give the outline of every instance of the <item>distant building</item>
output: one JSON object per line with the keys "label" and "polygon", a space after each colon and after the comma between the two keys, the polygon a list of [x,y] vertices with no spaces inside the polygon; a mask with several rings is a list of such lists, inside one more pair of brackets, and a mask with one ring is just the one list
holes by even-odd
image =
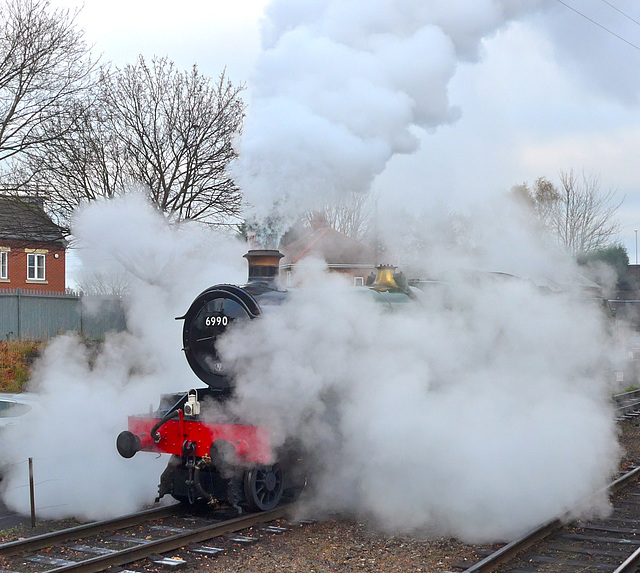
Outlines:
{"label": "distant building", "polygon": [[302,236],[285,245],[279,247],[284,256],[280,265],[280,271],[283,284],[290,286],[295,282],[295,270],[305,264],[305,259],[312,257],[318,258],[325,261],[330,271],[338,273],[352,277],[354,286],[364,286],[370,273],[375,273],[376,259],[376,253],[374,248],[350,237],[330,227],[315,225],[308,234]]}
{"label": "distant building", "polygon": [[626,269],[626,273],[622,282],[623,283],[622,288],[619,289],[619,293],[617,298],[626,299],[633,299],[637,300],[640,299],[640,265],[629,264]]}
{"label": "distant building", "polygon": [[0,195],[0,289],[13,289],[17,288],[58,293],[65,293],[66,241],[60,229],[44,211],[42,201],[36,198],[22,197],[18,199],[11,196]]}

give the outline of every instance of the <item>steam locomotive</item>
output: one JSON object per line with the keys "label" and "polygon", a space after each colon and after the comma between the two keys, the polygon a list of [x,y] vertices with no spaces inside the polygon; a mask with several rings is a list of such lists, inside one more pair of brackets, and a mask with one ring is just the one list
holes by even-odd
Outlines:
{"label": "steam locomotive", "polygon": [[[207,386],[182,393],[163,395],[157,410],[148,414],[129,416],[128,429],[118,435],[115,446],[122,457],[131,458],[139,451],[171,454],[169,462],[160,479],[157,501],[167,494],[186,504],[226,502],[237,510],[269,511],[280,503],[284,492],[302,488],[305,480],[304,454],[297,444],[289,442],[276,450],[272,447],[269,428],[247,424],[225,417],[224,404],[233,394],[234,382],[220,359],[216,346],[217,338],[235,323],[257,319],[267,307],[280,306],[290,294],[278,286],[279,262],[283,255],[278,250],[250,250],[245,256],[249,264],[249,276],[247,284],[241,287],[227,284],[213,286],[200,293],[183,316],[183,351],[192,370]],[[393,266],[380,266],[369,292],[380,302],[390,307],[415,297],[414,290],[395,273]]]}

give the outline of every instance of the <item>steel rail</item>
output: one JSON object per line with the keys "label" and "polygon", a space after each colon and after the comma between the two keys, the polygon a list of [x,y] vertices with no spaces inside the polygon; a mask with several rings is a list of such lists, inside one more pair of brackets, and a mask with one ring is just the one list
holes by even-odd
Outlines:
{"label": "steel rail", "polygon": [[635,389],[637,390],[632,390],[618,394],[613,395],[614,400],[619,401],[625,400],[628,399],[633,399],[640,398],[640,389]]}
{"label": "steel rail", "polygon": [[[638,566],[640,563],[640,547],[630,555],[613,573],[636,573]],[[615,485],[619,481],[627,477],[627,475],[635,473],[637,475],[638,471],[640,471],[640,467],[633,470],[612,484]],[[621,484],[616,491],[620,489],[624,488],[631,479],[628,480],[628,481]]]}
{"label": "steel rail", "polygon": [[105,555],[96,557],[76,563],[49,570],[46,573],[97,573],[114,566],[119,566],[148,557],[153,554],[162,553],[175,550],[190,544],[204,541],[224,534],[243,529],[262,523],[285,517],[285,516],[292,505],[288,504],[280,506],[274,510],[241,516],[161,539]]}
{"label": "steel rail", "polygon": [[613,573],[637,573],[638,564],[640,563],[640,549],[637,549],[634,553],[625,560]]}
{"label": "steel rail", "polygon": [[635,402],[617,406],[616,409],[616,415],[619,417],[623,417],[629,414],[634,414],[630,417],[635,417],[640,414],[640,400]]}
{"label": "steel rail", "polygon": [[20,540],[0,544],[0,556],[9,556],[28,551],[33,551],[71,540],[84,538],[106,530],[120,529],[155,519],[173,516],[183,511],[180,503],[162,507],[146,510],[107,520],[93,522]]}
{"label": "steel rail", "polygon": [[615,408],[616,415],[619,417],[625,416],[627,414],[632,413],[637,415],[640,409],[640,399],[633,399],[633,401],[621,402],[617,402]]}
{"label": "steel rail", "polygon": [[612,398],[615,405],[616,414],[620,417],[632,412],[633,413],[640,411],[640,390],[632,390],[624,393],[614,395]]}
{"label": "steel rail", "polygon": [[616,493],[628,486],[632,482],[640,477],[640,466],[631,470],[620,477],[610,484],[609,489],[612,493]]}
{"label": "steel rail", "polygon": [[[565,517],[561,516],[550,520],[530,531],[521,537],[507,544],[470,567],[466,569],[463,573],[491,573],[495,571],[502,565],[512,560],[535,544],[567,524]],[[640,477],[640,467],[637,467],[622,476],[607,486],[607,489],[612,493],[618,492]],[[624,569],[617,573],[631,573],[631,569]],[[640,561],[640,550],[638,550],[638,559]]]}
{"label": "steel rail", "polygon": [[529,532],[522,537],[511,542],[486,557],[472,566],[466,569],[463,573],[487,573],[494,572],[499,566],[512,560],[518,555],[532,546],[539,541],[545,538],[562,526],[563,522],[560,518],[556,518],[549,521]]}

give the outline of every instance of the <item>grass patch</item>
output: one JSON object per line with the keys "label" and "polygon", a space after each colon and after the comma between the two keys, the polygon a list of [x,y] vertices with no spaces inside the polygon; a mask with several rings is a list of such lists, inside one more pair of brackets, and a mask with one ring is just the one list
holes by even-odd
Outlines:
{"label": "grass patch", "polygon": [[0,341],[0,391],[16,393],[24,391],[26,385],[30,377],[32,364],[40,354],[42,343],[40,342],[24,340],[16,340],[12,341]]}
{"label": "grass patch", "polygon": [[619,393],[625,393],[638,390],[640,388],[637,386],[628,386],[620,391]]}

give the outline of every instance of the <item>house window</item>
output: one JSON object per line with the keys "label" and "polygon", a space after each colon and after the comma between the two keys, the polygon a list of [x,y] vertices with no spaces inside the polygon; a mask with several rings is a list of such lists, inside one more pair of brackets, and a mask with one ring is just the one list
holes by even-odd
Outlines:
{"label": "house window", "polygon": [[354,277],[354,286],[364,286],[364,277]]}
{"label": "house window", "polygon": [[3,249],[0,253],[0,279],[4,280],[8,280],[8,252]]}
{"label": "house window", "polygon": [[45,255],[43,254],[29,253],[27,256],[27,280],[45,280]]}

